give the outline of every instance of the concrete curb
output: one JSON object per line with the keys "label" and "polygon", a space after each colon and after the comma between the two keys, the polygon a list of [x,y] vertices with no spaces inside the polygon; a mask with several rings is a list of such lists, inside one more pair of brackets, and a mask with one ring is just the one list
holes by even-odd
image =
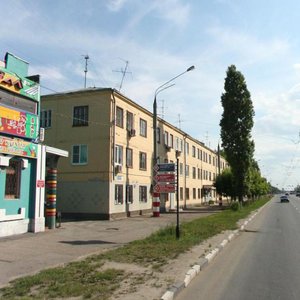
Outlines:
{"label": "concrete curb", "polygon": [[218,255],[222,249],[238,236],[240,232],[245,230],[245,226],[252,221],[255,216],[267,205],[265,205],[256,210],[249,218],[244,221],[242,225],[240,225],[239,229],[233,231],[229,234],[227,238],[222,241],[218,246],[203,257],[201,257],[197,263],[190,269],[186,272],[184,281],[172,285],[164,294],[159,300],[172,300],[176,298],[180,291],[187,287],[194,278]]}

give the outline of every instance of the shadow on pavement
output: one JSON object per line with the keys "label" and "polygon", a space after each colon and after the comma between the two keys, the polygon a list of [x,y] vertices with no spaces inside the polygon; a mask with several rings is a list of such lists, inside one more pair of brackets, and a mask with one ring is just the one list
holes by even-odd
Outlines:
{"label": "shadow on pavement", "polygon": [[93,245],[100,244],[98,245],[103,244],[117,244],[114,242],[110,242],[99,240],[86,240],[88,241],[80,240],[77,240],[73,241],[59,241],[59,243],[69,244],[72,245],[76,246],[77,245]]}

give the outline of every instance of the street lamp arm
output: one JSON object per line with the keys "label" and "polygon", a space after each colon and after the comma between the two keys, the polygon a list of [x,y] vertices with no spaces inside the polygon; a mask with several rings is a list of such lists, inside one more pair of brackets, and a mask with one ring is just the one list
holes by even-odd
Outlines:
{"label": "street lamp arm", "polygon": [[195,69],[195,67],[193,66],[189,67],[188,69],[174,77],[163,84],[157,88],[155,92],[155,96],[161,91],[169,87],[174,86],[172,85],[171,85],[165,88],[164,87],[169,84],[169,83],[173,81],[184,74]]}

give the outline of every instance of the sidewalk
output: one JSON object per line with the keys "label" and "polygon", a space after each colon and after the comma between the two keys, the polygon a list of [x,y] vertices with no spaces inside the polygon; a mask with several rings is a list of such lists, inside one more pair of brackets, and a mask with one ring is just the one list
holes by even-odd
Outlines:
{"label": "sidewalk", "polygon": [[[156,218],[149,216],[141,216],[113,221],[85,221],[63,222],[60,228],[36,234],[29,233],[0,239],[0,287],[7,285],[12,279],[30,274],[33,274],[43,269],[63,264],[94,253],[98,253],[107,249],[120,246],[134,240],[143,238],[147,236],[161,228],[171,224],[176,224],[176,213],[165,213]],[[205,216],[219,211],[218,207],[209,207],[207,206],[188,210],[180,212],[180,223],[186,221]]]}

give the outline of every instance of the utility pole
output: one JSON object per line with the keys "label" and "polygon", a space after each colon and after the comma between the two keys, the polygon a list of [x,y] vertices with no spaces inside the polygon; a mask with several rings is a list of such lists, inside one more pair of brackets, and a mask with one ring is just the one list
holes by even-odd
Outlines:
{"label": "utility pole", "polygon": [[86,84],[87,72],[88,72],[87,67],[88,63],[87,62],[89,58],[88,54],[87,56],[86,54],[84,57],[85,61],[86,59],[85,64],[85,70],[84,71],[85,75],[84,84],[84,88],[86,88]]}

